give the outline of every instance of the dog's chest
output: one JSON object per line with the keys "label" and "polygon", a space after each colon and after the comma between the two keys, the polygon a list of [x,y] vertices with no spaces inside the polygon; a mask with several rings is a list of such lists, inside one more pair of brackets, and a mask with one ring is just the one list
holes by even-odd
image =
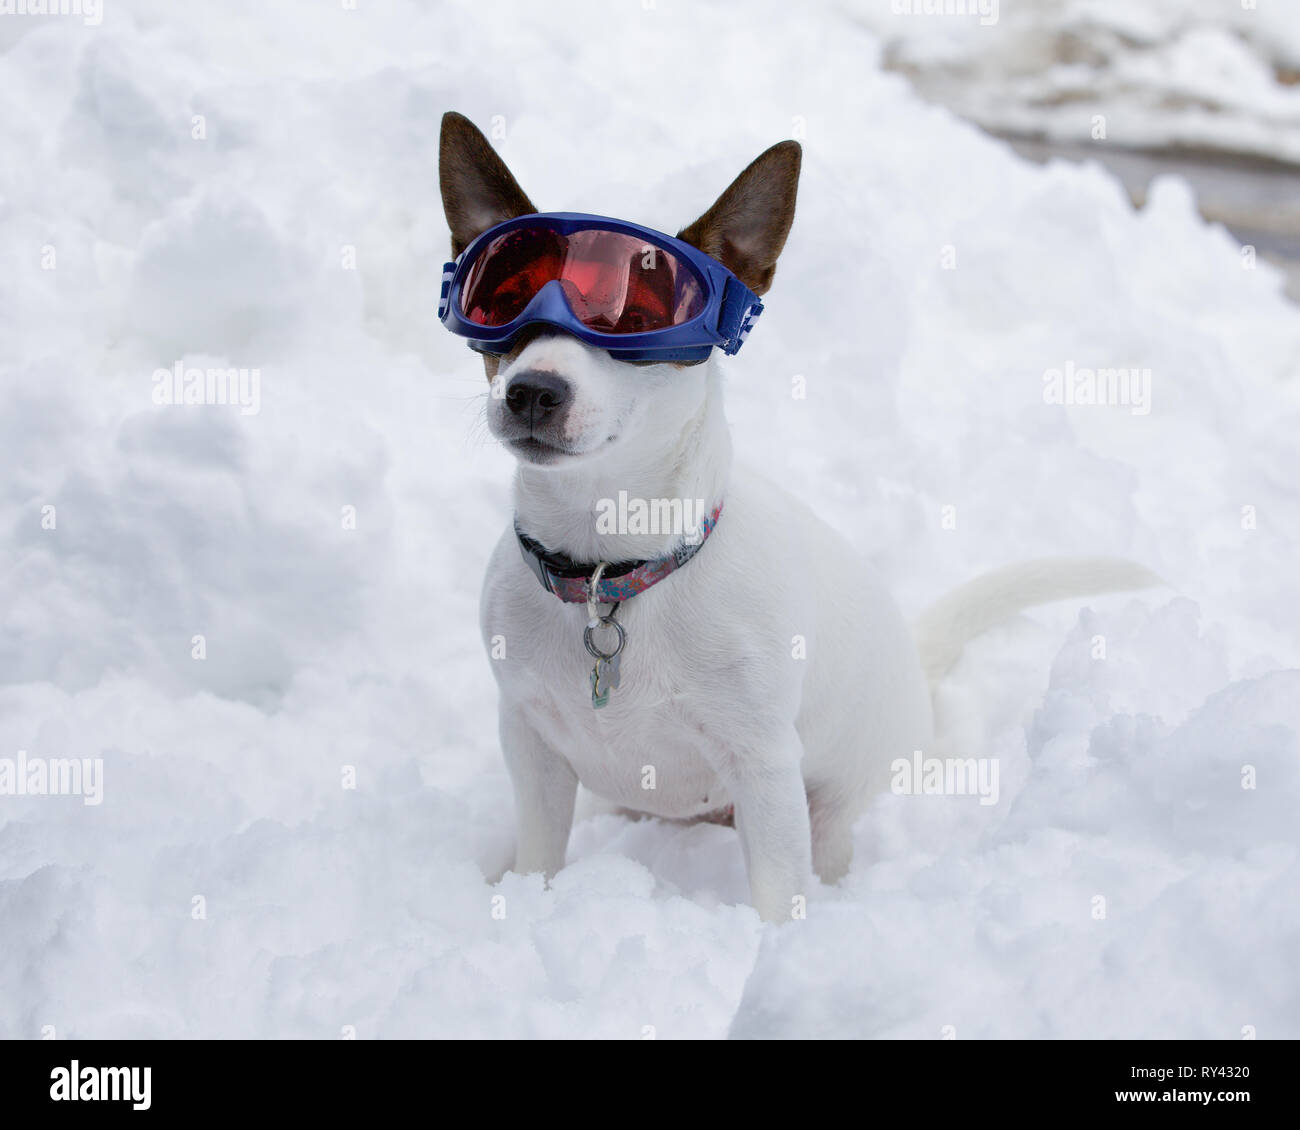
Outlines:
{"label": "dog's chest", "polygon": [[558,639],[549,656],[538,655],[530,665],[521,705],[548,744],[567,759],[584,786],[596,794],[627,807],[667,817],[686,818],[710,814],[726,808],[731,802],[707,756],[711,748],[700,724],[709,707],[707,690],[701,683],[695,662],[669,639],[643,626],[640,632],[629,629],[628,641],[620,661],[620,682],[603,707],[594,708],[590,678],[594,661],[577,641]]}

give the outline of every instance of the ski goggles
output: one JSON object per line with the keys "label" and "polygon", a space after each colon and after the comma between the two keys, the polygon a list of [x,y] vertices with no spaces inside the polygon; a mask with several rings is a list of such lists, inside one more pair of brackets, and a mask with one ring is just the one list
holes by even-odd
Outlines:
{"label": "ski goggles", "polygon": [[650,228],[600,216],[571,213],[521,215],[484,231],[443,271],[439,320],[481,353],[506,354],[525,327],[551,325],[623,361],[700,361],[717,345],[730,355],[738,351],[763,307],[758,297],[721,263],[691,245]]}

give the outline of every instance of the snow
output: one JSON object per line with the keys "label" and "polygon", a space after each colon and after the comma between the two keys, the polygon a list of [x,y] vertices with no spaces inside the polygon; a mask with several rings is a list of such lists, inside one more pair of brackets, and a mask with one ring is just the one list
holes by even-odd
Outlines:
{"label": "snow", "polygon": [[[1300,31],[1292,0],[1051,0],[842,0],[841,8],[852,21],[881,35],[888,65],[914,78],[922,91],[989,129],[1061,142],[1103,143],[1128,148],[1181,147],[1298,163],[1300,157]],[[1104,118],[1105,134],[1098,134],[1097,118]]]}
{"label": "snow", "polygon": [[[1200,219],[1182,181],[1159,180],[1140,213],[1098,166],[1031,166],[881,69],[882,45],[855,5],[654,3],[173,5],[108,1],[99,27],[66,16],[1,18],[0,290],[1,476],[0,757],[103,758],[103,804],[68,796],[0,796],[0,1036],[441,1036],[1121,1036],[1300,1037],[1300,597],[1295,439],[1300,423],[1300,318],[1277,272]],[[938,696],[956,747],[1001,761],[999,799],[882,795],[858,825],[855,867],[842,886],[815,891],[806,921],[766,928],[749,906],[734,832],[595,814],[575,827],[568,866],[552,887],[518,875],[487,885],[509,851],[512,800],[495,739],[495,693],[475,628],[481,569],[509,514],[509,459],[484,434],[482,366],[433,319],[447,239],[435,179],[439,117],[453,107],[498,133],[498,148],[540,207],[615,213],[670,229],[694,218],[755,154],[794,132],[806,146],[798,216],[763,322],[727,373],[737,452],[783,478],[881,569],[910,613],[984,568],[1046,553],[1122,553],[1160,572],[1168,589],[1042,608],[974,643]],[[1065,365],[1151,369],[1151,409],[1044,403],[1043,373]],[[153,372],[183,366],[259,369],[261,408],[155,405]]]}

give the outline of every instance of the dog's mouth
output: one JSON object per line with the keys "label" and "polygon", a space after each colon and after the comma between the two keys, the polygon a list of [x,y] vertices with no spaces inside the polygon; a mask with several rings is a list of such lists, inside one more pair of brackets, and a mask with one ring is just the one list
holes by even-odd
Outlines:
{"label": "dog's mouth", "polygon": [[520,461],[538,465],[548,465],[567,459],[577,459],[602,449],[614,440],[616,436],[610,436],[602,443],[590,451],[576,450],[556,444],[534,435],[505,438],[504,445]]}
{"label": "dog's mouth", "polygon": [[534,435],[518,436],[504,440],[506,448],[520,461],[538,465],[552,464],[567,458],[571,458],[584,454]]}

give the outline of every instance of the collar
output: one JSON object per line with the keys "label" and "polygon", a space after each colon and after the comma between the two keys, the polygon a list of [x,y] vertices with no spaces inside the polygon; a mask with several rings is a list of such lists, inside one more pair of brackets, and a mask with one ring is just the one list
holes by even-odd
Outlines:
{"label": "collar", "polygon": [[549,551],[539,542],[523,532],[515,521],[515,530],[524,561],[545,589],[566,603],[586,603],[591,595],[597,603],[617,603],[645,591],[687,563],[701,548],[716,524],[722,509],[721,502],[701,524],[701,535],[695,543],[682,542],[669,554],[659,558],[606,565],[593,595],[588,592],[589,581],[601,563],[577,563],[561,554]]}

